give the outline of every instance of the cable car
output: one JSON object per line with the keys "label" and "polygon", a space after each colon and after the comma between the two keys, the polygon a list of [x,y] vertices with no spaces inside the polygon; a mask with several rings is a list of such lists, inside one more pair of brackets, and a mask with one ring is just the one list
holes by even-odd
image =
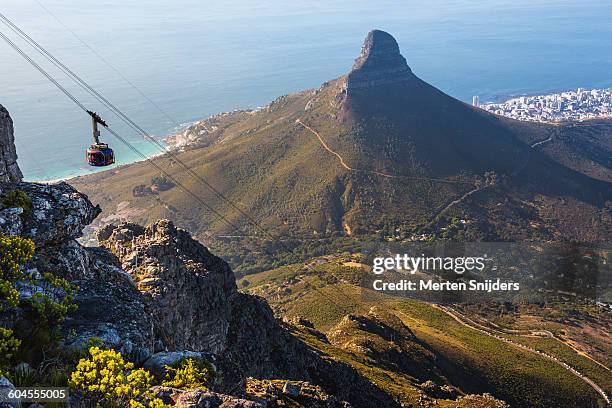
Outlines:
{"label": "cable car", "polygon": [[86,159],[89,165],[99,167],[104,166],[108,166],[116,162],[113,150],[105,143],[99,141],[100,132],[98,129],[98,124],[107,127],[107,124],[95,112],[87,111],[92,119],[93,134],[94,142],[86,152]]}

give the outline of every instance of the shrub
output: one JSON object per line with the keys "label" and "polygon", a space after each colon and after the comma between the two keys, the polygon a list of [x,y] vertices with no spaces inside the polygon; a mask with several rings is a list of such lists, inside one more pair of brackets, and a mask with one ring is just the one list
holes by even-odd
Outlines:
{"label": "shrub", "polygon": [[[54,345],[59,335],[58,327],[69,312],[75,310],[74,297],[75,288],[66,280],[51,273],[44,273],[37,279],[24,272],[23,265],[34,257],[35,247],[33,241],[17,236],[6,237],[0,233],[0,311],[7,311],[22,306],[21,317],[37,324],[30,324],[31,332],[23,333],[20,345],[21,349],[20,358],[24,359],[40,357],[40,351]],[[33,284],[34,289],[31,298],[21,299],[17,287],[24,284]]]}
{"label": "shrub", "polygon": [[213,371],[211,365],[205,360],[191,358],[182,359],[175,367],[166,366],[167,380],[162,383],[162,385],[175,388],[184,389],[202,388],[207,389],[207,385],[210,380]]}
{"label": "shrub", "polygon": [[20,345],[20,341],[14,338],[12,330],[0,327],[0,376],[6,376],[8,367],[9,366],[14,355],[18,350]]}
{"label": "shrub", "polygon": [[[35,279],[24,271],[23,265],[34,257],[35,247],[33,241],[18,236],[6,237],[0,233],[0,311],[9,311],[21,306],[20,318],[36,324],[27,325],[32,329],[28,332],[20,332],[20,339],[15,338],[13,331],[7,328],[0,327],[0,374],[8,375],[7,370],[13,360],[30,361],[40,358],[43,353],[53,349],[59,334],[59,323],[64,320],[65,316],[77,306],[73,304],[75,288],[66,280],[49,273],[44,273],[41,278]],[[30,298],[21,299],[17,286],[32,283],[36,289]]]}
{"label": "shrub", "polygon": [[23,208],[23,216],[26,217],[31,212],[32,208],[32,201],[30,197],[24,191],[17,189],[11,191],[3,198],[2,203],[2,207],[7,208]]}
{"label": "shrub", "polygon": [[26,262],[30,260],[34,254],[34,243],[30,240],[16,236],[6,237],[0,233],[0,311],[17,307],[19,300],[19,293],[15,287],[15,283],[26,278],[21,266]]}
{"label": "shrub", "polygon": [[133,363],[125,361],[120,353],[111,349],[102,349],[98,347],[91,347],[89,351],[90,357],[80,360],[75,370],[70,377],[70,386],[89,401],[100,406],[115,406],[135,408],[162,408],[167,406],[160,400],[152,397],[149,390],[153,382],[154,376],[144,369],[134,369]]}
{"label": "shrub", "polygon": [[64,320],[67,314],[76,310],[76,305],[73,303],[75,294],[76,288],[65,279],[50,273],[42,273],[43,280],[40,284],[42,288],[42,292],[36,292],[33,296],[31,302],[34,309],[49,327],[55,326]]}
{"label": "shrub", "polygon": [[156,187],[159,191],[165,191],[170,189],[174,187],[175,185],[173,182],[164,175],[160,175],[158,176],[154,176],[151,180],[151,184]]}

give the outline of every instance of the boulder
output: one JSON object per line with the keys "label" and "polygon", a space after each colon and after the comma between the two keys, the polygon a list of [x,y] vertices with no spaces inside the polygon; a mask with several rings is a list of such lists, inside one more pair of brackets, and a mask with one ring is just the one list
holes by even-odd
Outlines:
{"label": "boulder", "polygon": [[21,408],[21,403],[20,399],[12,399],[8,398],[8,394],[11,390],[15,390],[14,385],[5,377],[0,377],[0,408]]}
{"label": "boulder", "polygon": [[300,394],[301,388],[299,385],[288,382],[286,382],[283,387],[282,391],[283,393],[292,397],[298,397]]}
{"label": "boulder", "polygon": [[69,349],[80,350],[88,344],[91,338],[99,339],[107,346],[118,350],[128,359],[137,363],[143,363],[152,355],[154,346],[153,323],[150,315],[146,313],[144,298],[136,288],[130,276],[120,268],[115,257],[104,250],[89,248],[85,250],[87,262],[86,269],[90,277],[73,280],[72,283],[80,288],[76,295],[77,312],[70,315],[64,323],[62,329],[65,334],[65,346]]}
{"label": "boulder", "polygon": [[166,404],[171,404],[176,408],[264,408],[264,405],[256,402],[208,391],[203,389],[187,390],[182,390],[166,387],[154,387],[153,390],[158,398],[162,399]]}
{"label": "boulder", "polygon": [[93,221],[100,213],[101,209],[91,203],[86,195],[81,193],[65,182],[53,184],[22,183],[0,184],[0,195],[4,196],[13,190],[19,190],[25,193],[31,201],[32,208],[24,218],[22,230],[17,233],[34,241],[37,247],[41,247],[49,245],[60,245],[64,243],[81,237],[83,229]]}

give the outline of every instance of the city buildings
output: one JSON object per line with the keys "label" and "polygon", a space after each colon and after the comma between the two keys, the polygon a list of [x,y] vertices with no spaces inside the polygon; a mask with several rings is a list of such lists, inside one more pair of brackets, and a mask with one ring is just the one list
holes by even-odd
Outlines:
{"label": "city buildings", "polygon": [[612,118],[612,88],[587,90],[582,87],[575,90],[558,93],[532,96],[524,96],[513,98],[501,103],[489,103],[480,105],[478,96],[473,96],[473,104],[483,109],[496,114],[506,116],[517,120],[546,122],[575,121],[603,118]]}

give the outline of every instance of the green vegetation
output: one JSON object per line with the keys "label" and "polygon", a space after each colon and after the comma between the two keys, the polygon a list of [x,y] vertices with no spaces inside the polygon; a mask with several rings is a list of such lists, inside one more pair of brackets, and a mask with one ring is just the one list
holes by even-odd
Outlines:
{"label": "green vegetation", "polygon": [[18,350],[21,344],[20,340],[14,338],[12,330],[0,327],[0,376],[4,376],[8,375],[8,368],[15,354]]}
{"label": "green vegetation", "polygon": [[4,310],[17,307],[19,303],[19,293],[15,286],[20,282],[27,280],[27,277],[22,269],[22,265],[33,257],[34,253],[34,243],[30,240],[15,236],[11,237],[6,237],[0,233],[0,310]]}
{"label": "green vegetation", "polygon": [[70,375],[70,386],[88,400],[100,407],[161,408],[167,407],[160,399],[152,397],[149,390],[155,378],[147,371],[141,368],[135,369],[133,363],[125,362],[121,354],[111,349],[106,350],[93,346],[89,351],[90,357],[79,361],[74,372]]}
{"label": "green vegetation", "polygon": [[159,191],[165,191],[170,189],[174,187],[175,186],[174,184],[169,178],[162,174],[163,175],[159,175],[152,177],[151,181],[151,185],[156,187]]}
{"label": "green vegetation", "polygon": [[[177,188],[153,194],[148,186],[168,186],[168,179],[143,162],[75,179],[72,183],[104,209],[103,217],[122,218],[145,225],[165,217],[191,232],[226,259],[239,275],[262,271],[355,246],[364,241],[382,242],[409,240],[501,241],[570,239],[593,241],[607,235],[601,215],[608,186],[535,154],[530,162],[529,142],[546,139],[553,128],[547,125],[492,120],[418,80],[409,91],[397,89],[347,99],[343,78],[326,82],[321,88],[282,96],[263,109],[250,112],[241,111],[218,115],[190,127],[194,144],[176,155],[191,171],[182,171],[172,157],[161,156],[155,160],[194,194],[188,194]],[[312,127],[355,171],[348,170],[323,146],[315,134],[296,121]],[[479,184],[493,186],[458,203],[447,207]],[[204,178],[234,206],[201,182]],[[578,159],[565,153],[564,164]],[[194,203],[193,195],[198,196],[207,206]],[[572,197],[561,205],[557,197]],[[267,233],[253,226],[254,219]],[[380,173],[396,175],[400,177],[382,177]],[[213,207],[222,217],[210,213]],[[523,171],[513,177],[521,165]]]}
{"label": "green vegetation", "polygon": [[30,213],[32,209],[32,202],[31,198],[26,194],[28,193],[18,189],[16,189],[11,191],[2,199],[1,204],[2,208],[22,208],[23,210],[22,218],[25,219]]}
{"label": "green vegetation", "polygon": [[166,366],[167,378],[162,384],[162,385],[175,388],[184,389],[202,388],[207,389],[207,386],[211,380],[213,369],[210,363],[202,359],[186,358],[178,362],[174,367]]}
{"label": "green vegetation", "polygon": [[[338,324],[346,314],[365,314],[373,305],[394,314],[407,325],[419,344],[434,353],[442,371],[451,384],[465,391],[474,393],[489,392],[517,407],[580,406],[597,406],[599,396],[592,388],[559,365],[538,355],[507,344],[460,324],[442,311],[425,302],[388,296],[357,285],[365,267],[349,261],[350,256],[332,256],[314,259],[307,263],[288,266],[248,276],[249,286],[243,290],[266,297],[276,313],[282,316],[298,316],[310,320],[317,329],[329,333],[348,333],[342,344],[360,344],[361,333],[353,333],[344,326],[339,331]],[[383,365],[384,359],[369,357],[357,348],[348,352],[322,340],[308,331],[296,329],[296,334],[310,345],[328,355],[350,364],[371,380],[394,395],[410,395],[417,392],[418,382],[407,374],[402,374]],[[566,347],[563,359],[577,368],[595,370],[595,364],[575,353],[570,355]],[[364,350],[384,349],[385,341],[379,343],[368,343]],[[603,369],[599,369],[598,381],[605,387],[610,382],[602,378]],[[553,354],[553,350],[547,340],[542,339],[542,346]]]}
{"label": "green vegetation", "polygon": [[[67,381],[67,368],[71,363],[59,363],[57,345],[59,338],[59,325],[69,313],[75,310],[74,297],[76,289],[67,280],[49,273],[35,275],[27,274],[22,266],[33,258],[35,249],[33,241],[18,236],[6,237],[0,234],[0,310],[10,315],[19,309],[20,321],[36,323],[25,325],[30,329],[17,332],[11,327],[0,327],[0,373],[10,378],[18,386],[46,385],[65,386]],[[11,370],[12,365],[18,362],[25,362],[37,365],[45,360],[45,368],[39,371],[25,372]],[[22,286],[36,288],[26,297],[21,297],[17,288]],[[62,356],[66,361],[70,360],[69,356]]]}

